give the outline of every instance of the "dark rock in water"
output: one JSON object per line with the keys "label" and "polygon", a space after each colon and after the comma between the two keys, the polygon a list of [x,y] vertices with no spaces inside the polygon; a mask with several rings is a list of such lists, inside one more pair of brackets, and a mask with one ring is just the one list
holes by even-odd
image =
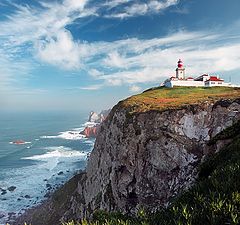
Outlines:
{"label": "dark rock in water", "polygon": [[32,198],[28,195],[23,196],[27,199]]}
{"label": "dark rock in water", "polygon": [[47,188],[52,187],[50,183],[49,185],[47,182],[46,186]]}
{"label": "dark rock in water", "polygon": [[15,218],[16,216],[15,217],[16,213],[12,212],[11,212],[9,213],[8,214],[8,218],[11,219]]}
{"label": "dark rock in water", "polygon": [[7,191],[3,189],[2,190],[1,196],[2,195],[8,194],[7,193]]}
{"label": "dark rock in water", "polygon": [[0,214],[0,219],[4,218],[6,216],[4,214]]}
{"label": "dark rock in water", "polygon": [[17,141],[13,141],[12,143],[17,145],[21,145],[26,144],[26,142],[22,140],[15,140]]}
{"label": "dark rock in water", "polygon": [[21,198],[18,198],[17,201],[21,201]]}
{"label": "dark rock in water", "polygon": [[46,187],[49,192],[52,188],[51,184],[46,184]]}
{"label": "dark rock in water", "polygon": [[10,186],[8,189],[8,191],[12,192],[17,188],[14,186]]}
{"label": "dark rock in water", "polygon": [[44,179],[45,182],[49,180],[45,179]]}
{"label": "dark rock in water", "polygon": [[65,172],[69,173],[71,171],[68,170]]}
{"label": "dark rock in water", "polygon": [[3,197],[2,201],[6,201],[8,199],[4,198]]}
{"label": "dark rock in water", "polygon": [[63,175],[64,174],[63,171],[61,171],[57,174],[59,175]]}
{"label": "dark rock in water", "polygon": [[49,198],[51,195],[48,191],[44,196],[45,198]]}

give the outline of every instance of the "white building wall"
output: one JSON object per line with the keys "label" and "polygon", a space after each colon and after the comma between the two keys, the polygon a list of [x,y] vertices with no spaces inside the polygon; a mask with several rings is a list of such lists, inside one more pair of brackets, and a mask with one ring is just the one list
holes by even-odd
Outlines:
{"label": "white building wall", "polygon": [[208,87],[223,86],[227,86],[231,87],[231,84],[229,83],[214,81],[207,81],[206,83],[205,81],[205,86]]}
{"label": "white building wall", "polygon": [[171,80],[173,81],[166,82],[170,84],[165,85],[167,84],[164,85],[167,87],[182,86],[191,86],[200,87],[204,87],[205,85],[203,81],[196,81],[180,80],[176,80],[178,81]]}

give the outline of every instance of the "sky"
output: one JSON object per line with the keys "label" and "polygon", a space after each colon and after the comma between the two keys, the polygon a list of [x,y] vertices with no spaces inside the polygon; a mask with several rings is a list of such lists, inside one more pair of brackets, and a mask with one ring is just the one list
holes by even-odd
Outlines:
{"label": "sky", "polygon": [[26,111],[37,110],[99,110],[109,108],[120,100],[151,87],[157,86],[167,78],[175,74],[176,63],[180,57],[183,61],[186,68],[186,74],[193,77],[206,73],[217,75],[235,84],[240,84],[240,0],[108,0],[0,0],[0,110]]}

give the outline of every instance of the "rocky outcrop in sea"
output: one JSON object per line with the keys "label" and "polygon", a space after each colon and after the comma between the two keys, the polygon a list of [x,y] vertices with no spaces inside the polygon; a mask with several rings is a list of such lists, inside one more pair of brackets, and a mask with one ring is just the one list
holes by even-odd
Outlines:
{"label": "rocky outcrop in sea", "polygon": [[89,117],[88,122],[92,123],[90,124],[92,125],[87,125],[84,129],[80,134],[84,135],[88,138],[96,138],[100,128],[101,124],[107,117],[110,111],[111,110],[104,110],[99,113],[99,114],[95,112],[91,111]]}

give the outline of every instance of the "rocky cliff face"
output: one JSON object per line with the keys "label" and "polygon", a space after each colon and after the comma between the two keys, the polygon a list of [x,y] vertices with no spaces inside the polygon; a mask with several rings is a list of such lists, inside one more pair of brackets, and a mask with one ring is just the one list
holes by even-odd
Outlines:
{"label": "rocky cliff face", "polygon": [[89,127],[85,127],[85,129],[81,132],[80,133],[84,135],[85,135],[86,138],[96,138],[97,135],[99,131],[100,124],[97,125]]}
{"label": "rocky cliff face", "polygon": [[197,166],[209,152],[207,142],[218,133],[240,119],[240,99],[234,100],[224,100],[213,103],[207,102],[192,106],[186,106],[177,110],[150,111],[143,113],[137,113],[130,115],[128,109],[121,107],[121,103],[114,107],[107,119],[103,122],[96,140],[95,146],[88,163],[84,177],[85,182],[79,182],[74,195],[71,200],[70,208],[64,213],[64,219],[68,219],[88,217],[97,209],[103,209],[108,211],[119,210],[122,212],[133,213],[140,207],[144,207],[150,210],[155,210],[160,206],[168,205],[170,199],[183,190],[192,185],[197,175]]}
{"label": "rocky cliff face", "polygon": [[91,111],[89,117],[88,122],[101,123],[104,121],[110,112],[111,110],[109,109],[107,110],[102,110],[99,114],[95,112]]}
{"label": "rocky cliff face", "polygon": [[110,108],[109,110],[102,110],[98,115],[97,113],[92,111],[89,116],[88,122],[94,123],[96,124],[88,126],[79,134],[82,134],[86,136],[88,138],[96,138],[97,135],[102,122],[105,120],[110,112]]}

